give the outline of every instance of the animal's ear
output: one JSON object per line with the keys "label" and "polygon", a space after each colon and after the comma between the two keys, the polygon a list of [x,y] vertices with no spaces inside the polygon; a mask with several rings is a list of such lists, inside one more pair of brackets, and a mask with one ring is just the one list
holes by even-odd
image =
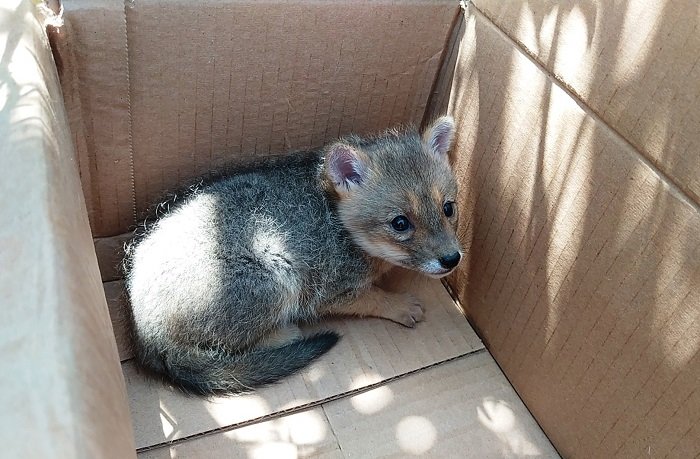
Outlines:
{"label": "animal's ear", "polygon": [[325,166],[327,173],[335,188],[340,193],[345,193],[360,185],[366,177],[367,168],[360,154],[356,149],[346,143],[338,142],[331,145],[327,150],[325,158]]}
{"label": "animal's ear", "polygon": [[436,155],[441,157],[445,156],[450,149],[454,138],[455,130],[455,126],[453,118],[450,116],[444,116],[435,120],[423,133],[423,141],[426,148],[427,149]]}

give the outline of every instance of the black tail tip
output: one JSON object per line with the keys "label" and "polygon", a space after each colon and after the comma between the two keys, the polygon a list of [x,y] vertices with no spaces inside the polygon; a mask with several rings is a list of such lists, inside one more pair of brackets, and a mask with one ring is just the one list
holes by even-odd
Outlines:
{"label": "black tail tip", "polygon": [[315,333],[304,338],[305,343],[313,345],[317,352],[316,356],[320,356],[335,346],[341,340],[341,335],[333,331],[327,330]]}

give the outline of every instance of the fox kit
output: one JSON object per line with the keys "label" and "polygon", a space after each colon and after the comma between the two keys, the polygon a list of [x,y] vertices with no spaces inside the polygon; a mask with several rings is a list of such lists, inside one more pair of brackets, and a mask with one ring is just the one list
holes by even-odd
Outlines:
{"label": "fox kit", "polygon": [[383,291],[372,284],[393,265],[408,268],[436,278],[449,274],[458,264],[462,253],[455,233],[457,185],[447,157],[454,133],[454,122],[449,116],[437,119],[421,136],[415,129],[389,131],[372,138],[346,137],[317,151],[298,153],[246,170],[191,191],[188,195],[170,202],[168,211],[143,229],[127,249],[125,264],[132,314],[135,349],[140,365],[162,376],[187,393],[207,395],[236,393],[272,383],[299,370],[330,349],[340,337],[332,331],[304,337],[295,324],[332,314],[382,317],[412,328],[423,316],[422,308],[410,295]]}

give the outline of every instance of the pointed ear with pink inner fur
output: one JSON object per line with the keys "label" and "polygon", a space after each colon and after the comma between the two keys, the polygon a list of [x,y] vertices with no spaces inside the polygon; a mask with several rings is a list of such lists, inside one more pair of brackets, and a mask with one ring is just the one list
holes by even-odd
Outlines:
{"label": "pointed ear with pink inner fur", "polygon": [[366,177],[367,168],[358,151],[351,146],[341,142],[329,146],[325,158],[325,166],[327,174],[338,193],[344,194],[361,185]]}
{"label": "pointed ear with pink inner fur", "polygon": [[451,147],[454,139],[455,131],[455,126],[453,118],[450,116],[444,116],[435,120],[424,132],[422,137],[426,149],[436,155],[445,158]]}

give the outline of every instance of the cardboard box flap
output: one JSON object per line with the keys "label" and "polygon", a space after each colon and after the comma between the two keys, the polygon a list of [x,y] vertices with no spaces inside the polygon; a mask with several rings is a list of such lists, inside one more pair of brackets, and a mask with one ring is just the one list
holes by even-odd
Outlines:
{"label": "cardboard box flap", "polygon": [[159,448],[138,453],[138,459],[171,459],[175,457],[192,458],[223,459],[272,458],[301,458],[340,459],[344,457],[322,407],[284,416],[279,418],[227,431],[207,435],[171,445],[165,445]]}
{"label": "cardboard box flap", "polygon": [[342,458],[349,457],[456,457],[469,458],[522,457],[559,458],[556,452],[487,352],[483,350],[387,383],[366,392],[326,403],[320,407],[248,426],[204,436],[138,454],[140,458],[203,457],[211,458],[286,457]]}
{"label": "cardboard box flap", "polygon": [[323,321],[318,327],[337,330],[344,336],[339,344],[320,360],[297,375],[286,379],[275,385],[249,394],[227,398],[215,398],[208,401],[198,397],[186,397],[157,381],[139,375],[130,361],[123,364],[134,423],[137,447],[149,447],[210,431],[242,425],[282,413],[312,406],[348,393],[379,384],[389,379],[484,348],[440,282],[432,280],[418,283],[412,275],[400,285],[415,295],[426,308],[426,319],[412,330],[382,319],[339,320]]}
{"label": "cardboard box flap", "polygon": [[102,457],[125,458],[134,456],[134,445],[124,386],[94,251],[77,169],[76,155],[69,132],[58,80],[47,38],[32,1],[10,0],[0,6],[0,148],[5,177],[0,183],[0,213],[3,217],[0,233],[0,290],[2,297],[0,328],[0,387],[0,404],[3,414],[0,420],[0,439],[3,457]]}
{"label": "cardboard box flap", "polygon": [[364,393],[328,403],[323,408],[345,457],[405,457],[414,456],[438,458],[516,458],[531,457],[555,459],[560,457],[486,350],[439,365]]}

